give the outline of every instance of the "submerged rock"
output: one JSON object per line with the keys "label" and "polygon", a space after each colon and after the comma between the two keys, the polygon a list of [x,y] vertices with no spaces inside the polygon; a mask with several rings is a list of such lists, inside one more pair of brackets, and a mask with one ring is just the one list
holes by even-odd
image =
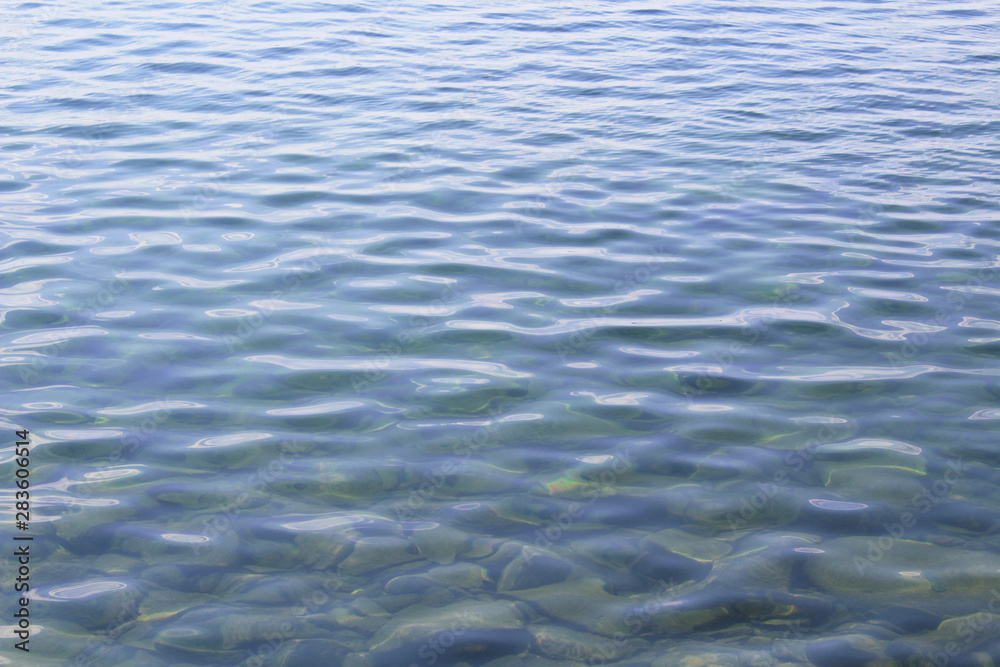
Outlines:
{"label": "submerged rock", "polygon": [[709,528],[736,530],[781,526],[794,521],[800,514],[800,501],[794,493],[771,482],[751,484],[745,481],[734,484],[719,484],[714,487],[692,484],[673,487],[666,499],[666,509],[671,514]]}
{"label": "submerged rock", "polygon": [[416,574],[412,575],[402,575],[394,578],[387,582],[385,586],[385,593],[392,595],[420,595],[432,588],[440,587],[440,584],[424,574]]}
{"label": "submerged rock", "polygon": [[[940,615],[925,609],[894,604],[885,604],[873,608],[866,616],[869,622],[883,629],[883,632],[890,634],[908,634],[924,632],[937,628],[941,623],[943,619]],[[873,634],[869,630],[866,634]]]}
{"label": "submerged rock", "polygon": [[640,544],[645,534],[638,531],[626,531],[618,530],[606,535],[573,539],[568,546],[573,552],[598,565],[610,567],[616,569],[624,569],[632,565],[641,557],[643,550]]}
{"label": "submerged rock", "polygon": [[508,596],[529,604],[538,609],[541,613],[558,622],[585,628],[591,632],[607,636],[628,635],[634,634],[626,622],[626,615],[631,605],[629,600],[614,596],[606,592],[603,581],[595,578],[588,578],[543,586],[535,588],[507,592]]}
{"label": "submerged rock", "polygon": [[464,601],[441,608],[413,608],[394,617],[375,633],[367,660],[372,665],[391,667],[413,663],[428,664],[435,662],[447,652],[450,660],[456,660],[461,657],[519,653],[527,648],[531,637],[524,628],[522,616],[514,604],[504,601],[487,602]]}
{"label": "submerged rock", "polygon": [[644,633],[667,635],[686,633],[706,626],[723,623],[806,620],[815,623],[826,618],[833,611],[833,601],[824,596],[790,592],[796,549],[812,543],[807,536],[793,535],[769,537],[742,542],[737,552],[715,561],[709,574],[703,580],[669,588],[658,595],[637,601],[629,615]]}
{"label": "submerged rock", "polygon": [[188,510],[224,510],[231,509],[235,499],[239,498],[238,505],[242,510],[259,507],[267,503],[270,497],[261,491],[240,483],[213,478],[210,484],[204,479],[193,481],[189,477],[162,480],[147,490],[147,494],[161,503],[169,505],[176,505]]}
{"label": "submerged rock", "polygon": [[432,568],[426,573],[429,578],[441,584],[466,589],[477,589],[483,587],[488,578],[487,574],[484,568],[476,564],[463,562],[452,565]]}
{"label": "submerged rock", "polygon": [[868,504],[876,500],[901,510],[909,505],[925,491],[921,481],[924,476],[922,471],[890,466],[873,466],[869,464],[856,464],[826,463],[824,472],[824,486],[832,492],[842,497]]}
{"label": "submerged rock", "polygon": [[125,523],[117,529],[109,547],[112,551],[139,555],[148,565],[166,561],[197,563],[203,566],[230,567],[239,562],[240,541],[239,536],[232,530],[211,535],[201,534],[195,524],[190,524],[164,528],[156,528],[134,523]]}
{"label": "submerged rock", "polygon": [[100,554],[107,553],[118,528],[135,515],[137,511],[136,507],[126,504],[89,506],[78,512],[68,512],[60,517],[58,521],[52,522],[56,534],[67,541],[69,550],[79,554]]}
{"label": "submerged rock", "polygon": [[358,539],[355,543],[352,553],[339,564],[339,570],[348,575],[360,575],[419,559],[419,551],[414,545],[404,538],[371,536]]}
{"label": "submerged rock", "polygon": [[288,470],[283,473],[282,478],[269,484],[269,489],[277,493],[298,499],[305,499],[321,504],[331,504],[339,507],[361,505],[367,505],[373,500],[396,488],[399,483],[399,470],[390,466],[382,466],[374,467],[366,463],[346,463],[339,461],[335,465],[328,463],[311,464],[308,468]]}
{"label": "submerged rock", "polygon": [[884,535],[879,537],[845,537],[821,543],[805,560],[805,572],[820,589],[836,596],[855,608],[867,610],[879,605],[894,604],[947,615],[960,615],[988,609],[988,604],[1000,604],[991,597],[991,592],[1000,586],[1000,556],[984,551],[971,551],[894,538]]}
{"label": "submerged rock", "polygon": [[498,592],[538,587],[545,584],[557,583],[565,580],[572,570],[571,565],[552,552],[529,546],[523,546],[518,555],[505,567],[497,585]]}
{"label": "submerged rock", "polygon": [[767,665],[767,663],[749,662],[741,663],[739,653],[735,651],[730,651],[700,642],[692,642],[688,641],[668,648],[660,653],[649,663],[651,667],[740,667],[744,664],[756,666],[760,664]]}
{"label": "submerged rock", "polygon": [[[249,563],[258,568],[283,571],[308,567],[317,561],[317,552],[301,548],[291,541],[283,542],[260,539],[246,541],[242,553]],[[340,543],[335,549],[349,550],[349,546]],[[323,561],[330,557],[328,551]],[[345,552],[342,557],[347,557]]]}
{"label": "submerged rock", "polygon": [[869,636],[861,634],[849,634],[835,637],[819,639],[811,642],[807,645],[805,653],[811,664],[821,667],[842,667],[846,665],[857,665],[861,667],[882,667],[893,662],[887,662],[886,645]]}
{"label": "submerged rock", "polygon": [[367,616],[356,613],[348,607],[336,607],[320,617],[309,619],[319,626],[334,629],[343,628],[371,635],[386,623],[386,617]]}
{"label": "submerged rock", "polygon": [[[236,596],[242,605],[305,607],[315,604],[314,600],[329,601],[331,580],[316,573],[304,573],[295,575],[279,575],[270,573],[259,575],[244,575],[243,579],[226,591],[227,595]],[[327,591],[325,596],[317,596],[313,593]]]}
{"label": "submerged rock", "polygon": [[175,616],[211,602],[214,598],[209,595],[197,593],[182,592],[167,588],[152,591],[140,602],[139,613],[139,621],[151,621],[158,618]]}
{"label": "submerged rock", "polygon": [[568,663],[562,660],[555,660],[547,658],[532,653],[525,655],[516,655],[504,656],[488,662],[482,663],[482,667],[577,667],[572,663]]}
{"label": "submerged rock", "polygon": [[[94,633],[85,629],[78,624],[57,619],[50,616],[39,622],[35,609],[30,610],[33,620],[29,648],[31,649],[30,654],[36,662],[25,661],[18,663],[7,661],[7,653],[17,649],[8,649],[6,645],[3,659],[7,665],[20,664],[60,665],[73,664],[74,660],[81,658],[91,659],[95,653],[100,654],[105,646],[101,645],[95,646]],[[14,635],[8,631],[9,636],[4,639],[14,644]],[[37,603],[33,600],[29,603],[29,607]]]}
{"label": "submerged rock", "polygon": [[435,522],[417,522],[409,524],[404,524],[406,535],[417,548],[420,555],[429,561],[444,565],[454,562],[457,556],[466,552],[469,548],[470,536],[466,533]]}
{"label": "submerged rock", "polygon": [[[379,599],[380,604],[384,605],[385,609],[391,613],[395,613],[412,606],[419,604],[424,601],[424,596],[416,594],[407,594],[403,595],[390,595],[384,596]],[[439,606],[441,605],[433,604],[430,606]]]}
{"label": "submerged rock", "polygon": [[[963,664],[968,663],[977,664],[969,655],[984,647],[989,649],[1000,636],[1000,615],[985,611],[945,620],[932,631],[893,642],[889,648],[889,653],[894,659],[914,661],[919,657],[936,656],[956,657],[961,656],[969,656],[968,660],[958,661]],[[994,606],[1000,609],[1000,602]]]}
{"label": "submerged rock", "polygon": [[831,601],[812,596],[778,592],[729,590],[723,589],[705,589],[676,598],[661,600],[652,599],[634,606],[627,618],[628,623],[637,628],[638,633],[652,636],[669,637],[688,634],[694,631],[751,622],[759,624],[778,625],[798,625],[804,618],[810,625],[827,618],[834,608]]}
{"label": "submerged rock", "polygon": [[[272,655],[261,655],[262,663],[274,667],[312,667],[340,665],[351,651],[350,647],[331,639],[313,639],[309,640],[293,640],[282,643]],[[266,650],[265,646],[258,649],[257,655]]]}
{"label": "submerged rock", "polygon": [[583,633],[559,626],[547,625],[530,625],[528,629],[533,639],[533,650],[543,656],[555,659],[581,661],[590,664],[596,663],[601,664],[608,661],[618,660],[632,655],[646,646],[644,641],[634,639],[612,638]]}
{"label": "submerged rock", "polygon": [[459,503],[452,506],[445,511],[445,517],[448,523],[475,533],[498,534],[513,531],[526,531],[541,525],[540,521],[510,502],[492,501]]}
{"label": "submerged rock", "polygon": [[490,464],[469,460],[457,466],[457,471],[448,475],[439,474],[433,478],[440,480],[441,491],[445,494],[453,496],[474,495],[481,497],[494,494],[505,493],[515,490],[522,484],[522,478],[513,471],[504,469]]}
{"label": "submerged rock", "polygon": [[116,667],[171,667],[171,663],[167,662],[160,657],[148,651],[137,650],[129,658],[122,660],[118,660],[116,656],[112,654],[106,653],[101,653],[101,660],[112,662]]}
{"label": "submerged rock", "polygon": [[40,589],[31,603],[33,618],[37,610],[37,618],[60,619],[72,622],[92,631],[111,632],[137,618],[144,594],[135,584],[107,579],[91,579]]}
{"label": "submerged rock", "polygon": [[[769,591],[787,591],[791,582],[792,573],[797,555],[795,549],[805,547],[815,542],[812,537],[793,533],[774,537],[768,533],[752,535],[740,542],[733,552],[712,562],[710,573],[700,581],[677,587],[669,592],[676,595],[712,588],[723,590],[744,590],[759,589]],[[734,548],[726,543],[720,543],[719,550],[725,547]]]}
{"label": "submerged rock", "polygon": [[410,594],[423,594],[431,589],[447,586],[466,590],[482,588],[488,580],[488,574],[483,567],[470,563],[463,562],[431,569],[424,573],[398,576],[387,582],[385,586],[385,592],[391,595]]}
{"label": "submerged rock", "polygon": [[655,545],[670,553],[702,563],[710,563],[729,554],[733,549],[732,545],[726,542],[715,539],[703,537],[675,529],[666,529],[651,534],[641,541],[640,545],[645,548],[651,545]]}
{"label": "submerged rock", "polygon": [[731,544],[720,540],[700,537],[677,529],[666,529],[647,536],[640,543],[643,555],[632,564],[633,571],[650,579],[678,582],[703,579],[712,568],[712,563],[730,552],[733,548]]}
{"label": "submerged rock", "polygon": [[225,652],[248,648],[255,649],[264,644],[292,639],[323,638],[324,630],[307,626],[300,617],[278,615],[262,611],[233,613],[233,609],[224,607],[212,607],[193,610],[178,619],[171,619],[167,627],[158,632],[154,640],[154,646],[161,649],[201,656],[217,652]]}
{"label": "submerged rock", "polygon": [[[337,533],[325,534],[308,532],[294,535],[293,541],[294,549],[290,551],[285,543],[278,542],[270,555],[290,554],[289,563],[297,563],[304,567],[315,569],[326,569],[336,565],[348,557],[356,543],[354,534]],[[275,564],[272,559],[271,564],[281,567],[280,561]]]}

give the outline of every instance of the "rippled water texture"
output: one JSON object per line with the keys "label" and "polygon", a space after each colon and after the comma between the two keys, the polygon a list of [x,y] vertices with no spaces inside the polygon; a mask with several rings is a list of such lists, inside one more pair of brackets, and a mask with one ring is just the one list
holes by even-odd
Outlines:
{"label": "rippled water texture", "polygon": [[[1000,665],[1000,475],[996,469],[1000,389],[1000,187],[1000,5],[987,1],[555,2],[350,3],[176,2],[7,3],[0,18],[4,40],[0,132],[0,368],[4,437],[3,664],[164,666],[699,665]],[[31,654],[13,649],[14,429],[31,430]]]}

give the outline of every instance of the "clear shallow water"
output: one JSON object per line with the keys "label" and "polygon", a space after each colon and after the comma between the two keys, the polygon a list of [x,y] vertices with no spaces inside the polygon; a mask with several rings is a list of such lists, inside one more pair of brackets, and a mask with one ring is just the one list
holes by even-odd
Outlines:
{"label": "clear shallow water", "polygon": [[[354,5],[167,3],[28,3],[6,7],[0,191],[3,421],[32,431],[32,654],[2,648],[7,664],[196,665],[741,665],[984,664],[1000,659],[1000,478],[996,471],[998,371],[998,8],[995,3],[607,3]],[[13,507],[14,447],[6,447],[2,494]],[[14,605],[12,559],[3,559],[5,605]]]}

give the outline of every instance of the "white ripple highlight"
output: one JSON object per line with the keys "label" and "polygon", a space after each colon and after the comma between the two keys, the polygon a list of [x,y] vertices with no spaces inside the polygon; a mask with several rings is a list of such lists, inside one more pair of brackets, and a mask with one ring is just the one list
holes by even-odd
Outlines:
{"label": "white ripple highlight", "polygon": [[[530,373],[516,371],[503,364],[468,360],[440,359],[380,359],[378,366],[379,370],[398,371],[409,371],[427,369],[457,370],[484,374],[497,377],[514,378],[532,377]],[[362,371],[372,369],[373,360],[368,358],[354,359],[330,359],[326,360],[304,359],[293,359],[277,355],[254,355],[245,358],[247,361],[280,365],[290,370],[311,371]]]}

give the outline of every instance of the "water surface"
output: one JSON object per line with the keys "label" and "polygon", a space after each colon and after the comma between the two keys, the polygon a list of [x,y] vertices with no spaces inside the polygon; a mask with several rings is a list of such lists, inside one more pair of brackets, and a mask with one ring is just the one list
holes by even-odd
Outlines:
{"label": "water surface", "polygon": [[[17,665],[649,665],[984,665],[1000,659],[1000,480],[996,468],[1000,357],[998,188],[1000,63],[996,2],[650,2],[445,3],[181,2],[29,2],[5,7],[0,131],[0,303],[4,497],[13,518],[14,429],[32,431],[32,653],[23,656],[6,638],[0,658]],[[14,561],[3,558],[5,605],[13,605]]]}

